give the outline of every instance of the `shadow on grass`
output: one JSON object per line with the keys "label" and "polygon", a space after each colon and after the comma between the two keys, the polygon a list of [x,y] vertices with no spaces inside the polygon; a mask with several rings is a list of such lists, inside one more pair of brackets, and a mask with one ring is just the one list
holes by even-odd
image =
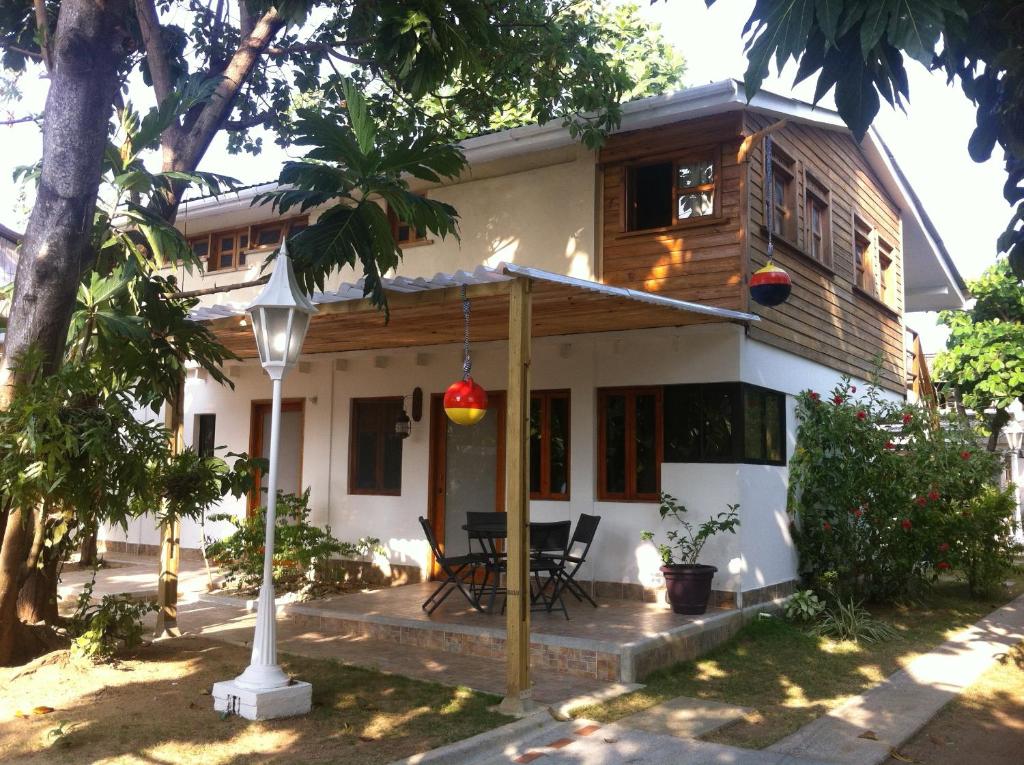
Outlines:
{"label": "shadow on grass", "polygon": [[[240,765],[255,762],[300,763],[384,763],[476,734],[509,721],[488,708],[499,702],[497,697],[342,665],[333,661],[282,656],[284,669],[314,683],[313,709],[310,716],[254,723],[237,717],[222,719],[212,710],[211,683],[237,675],[249,661],[249,650],[201,638],[186,637],[158,643],[121,656],[117,666],[85,667],[61,661],[18,677],[16,671],[0,679],[6,699],[0,706],[0,762],[48,763],[109,761],[154,765],[198,763],[205,765]],[[45,703],[57,709],[49,715],[18,718],[3,707],[8,700],[27,710]],[[56,743],[49,746],[49,732],[59,728],[69,732]]]}
{"label": "shadow on grass", "polygon": [[[900,636],[895,640],[872,644],[833,640],[809,635],[805,630],[780,618],[762,618],[744,627],[734,638],[698,659],[655,672],[643,679],[644,688],[609,702],[576,710],[574,716],[609,722],[679,696],[727,702],[751,708],[752,712],[740,721],[706,736],[706,740],[759,749],[775,742],[888,677],[915,658],[946,641],[955,632],[976,622],[1002,603],[969,599],[966,588],[948,581],[937,586],[926,601],[909,607],[872,608],[874,615],[894,625]],[[1015,596],[1024,589],[1017,580],[1010,595]]]}

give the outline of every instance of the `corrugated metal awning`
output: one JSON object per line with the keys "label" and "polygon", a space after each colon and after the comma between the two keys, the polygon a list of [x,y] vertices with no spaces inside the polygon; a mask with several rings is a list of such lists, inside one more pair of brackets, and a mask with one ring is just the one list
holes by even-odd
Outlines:
{"label": "corrugated metal awning", "polygon": [[[313,294],[312,299],[320,311],[313,317],[304,347],[305,354],[384,348],[423,346],[459,342],[462,336],[460,287],[465,286],[472,303],[472,332],[474,341],[502,340],[507,336],[508,284],[518,278],[533,282],[533,337],[677,326],[718,321],[757,322],[760,318],[752,313],[675,299],[670,297],[623,288],[510,263],[424,278],[393,277],[382,280],[390,308],[390,321],[363,296],[364,280],[343,284],[336,290]],[[194,309],[192,318],[209,323],[221,341],[242,358],[256,356],[251,330],[240,319],[246,311],[238,306],[214,306]]]}

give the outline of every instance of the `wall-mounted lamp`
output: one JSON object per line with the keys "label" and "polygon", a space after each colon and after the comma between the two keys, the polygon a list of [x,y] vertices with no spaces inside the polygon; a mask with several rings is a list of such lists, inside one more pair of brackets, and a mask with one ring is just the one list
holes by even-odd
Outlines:
{"label": "wall-mounted lamp", "polygon": [[[419,422],[422,417],[422,407],[423,397],[422,388],[416,387],[410,396],[403,397],[403,408],[395,422],[395,433],[400,439],[404,439],[411,435],[412,427],[412,422]],[[405,399],[411,399],[412,418],[411,419],[404,406]]]}

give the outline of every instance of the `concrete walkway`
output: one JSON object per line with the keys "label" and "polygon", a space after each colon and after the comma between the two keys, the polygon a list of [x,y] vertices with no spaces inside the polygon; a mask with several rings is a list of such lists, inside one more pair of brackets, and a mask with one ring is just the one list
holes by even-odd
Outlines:
{"label": "concrete walkway", "polygon": [[1024,596],[1021,596],[930,652],[919,657],[883,682],[805,726],[790,736],[770,747],[769,751],[852,765],[876,765],[885,761],[891,751],[906,742],[948,702],[969,686],[1003,654],[1024,640]]}

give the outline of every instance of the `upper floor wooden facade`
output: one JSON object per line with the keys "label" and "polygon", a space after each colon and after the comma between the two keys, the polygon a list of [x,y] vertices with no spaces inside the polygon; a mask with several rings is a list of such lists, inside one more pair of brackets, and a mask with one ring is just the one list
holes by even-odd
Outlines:
{"label": "upper floor wooden facade", "polygon": [[[865,379],[879,371],[882,384],[901,391],[905,377],[903,310],[903,256],[900,208],[888,195],[855,142],[847,133],[790,122],[782,125],[770,117],[744,110],[613,135],[601,152],[601,277],[608,283],[759,314],[762,320],[748,329],[753,338]],[[750,274],[767,262],[770,224],[775,263],[790,273],[794,289],[786,304],[767,309],[751,302],[746,287]],[[764,152],[767,133],[773,142],[771,218],[766,217]]]}

